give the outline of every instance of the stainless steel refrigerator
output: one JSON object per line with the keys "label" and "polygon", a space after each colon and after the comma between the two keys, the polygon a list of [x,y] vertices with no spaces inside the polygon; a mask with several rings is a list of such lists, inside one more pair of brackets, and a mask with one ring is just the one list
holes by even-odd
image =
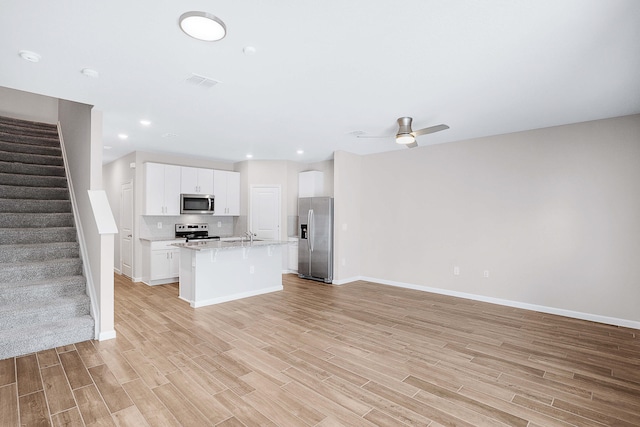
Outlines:
{"label": "stainless steel refrigerator", "polygon": [[299,227],[298,268],[299,277],[332,283],[333,271],[333,199],[329,197],[314,197],[310,198],[300,198],[298,202]]}

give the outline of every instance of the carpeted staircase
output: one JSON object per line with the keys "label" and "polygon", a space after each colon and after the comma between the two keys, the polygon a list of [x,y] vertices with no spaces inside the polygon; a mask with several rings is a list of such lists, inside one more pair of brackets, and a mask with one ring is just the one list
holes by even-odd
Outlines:
{"label": "carpeted staircase", "polygon": [[83,272],[57,129],[55,125],[39,123],[0,117],[0,359],[6,358],[83,341],[94,339],[94,322],[90,315],[90,300],[86,293],[86,283]]}

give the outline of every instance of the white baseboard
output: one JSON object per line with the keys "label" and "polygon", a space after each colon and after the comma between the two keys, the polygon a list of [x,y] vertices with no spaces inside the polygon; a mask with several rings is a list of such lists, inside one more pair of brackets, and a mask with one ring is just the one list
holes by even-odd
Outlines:
{"label": "white baseboard", "polygon": [[357,281],[362,280],[366,280],[361,276],[356,276],[348,278],[337,280],[334,279],[332,282],[333,285],[341,285]]}
{"label": "white baseboard", "polygon": [[211,305],[222,303],[235,300],[264,294],[283,290],[283,285],[275,286],[254,291],[244,292],[226,296],[204,300],[199,301],[195,302],[182,298],[181,299],[190,303],[191,307],[196,308]]}
{"label": "white baseboard", "polygon": [[[460,292],[437,288],[428,287],[407,283],[367,277],[360,277],[355,280],[361,280],[398,287],[451,296],[500,305],[551,314],[611,325],[631,328],[640,330],[640,322],[626,319],[615,318],[611,317],[563,309],[520,302]],[[350,279],[348,281],[355,281]]]}
{"label": "white baseboard", "polygon": [[116,331],[114,330],[110,330],[112,331],[108,331],[100,332],[98,338],[99,341],[102,341],[116,338]]}
{"label": "white baseboard", "polygon": [[122,275],[121,270],[115,267],[114,268],[114,272],[119,275]]}

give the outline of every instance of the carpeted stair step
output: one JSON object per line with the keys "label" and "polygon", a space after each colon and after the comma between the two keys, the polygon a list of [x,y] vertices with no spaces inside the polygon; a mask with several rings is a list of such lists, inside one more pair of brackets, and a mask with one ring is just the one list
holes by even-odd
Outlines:
{"label": "carpeted stair step", "polygon": [[29,175],[50,176],[66,177],[65,171],[63,166],[51,165],[43,165],[8,162],[0,160],[0,173]]}
{"label": "carpeted stair step", "polygon": [[59,138],[55,137],[48,137],[25,135],[21,135],[12,133],[2,132],[0,129],[0,141],[34,145],[43,146],[60,146]]}
{"label": "carpeted stair step", "polygon": [[18,199],[0,199],[0,213],[58,213],[71,212],[71,202],[68,200],[40,200]]}
{"label": "carpeted stair step", "polygon": [[27,302],[48,300],[60,297],[67,297],[75,295],[84,295],[86,292],[86,281],[84,276],[78,275],[74,276],[65,276],[21,282],[0,283],[0,306],[11,304],[23,304]]}
{"label": "carpeted stair step", "polygon": [[0,359],[12,357],[92,339],[95,337],[95,324],[90,315],[90,299],[86,293],[86,284],[69,194],[57,125],[45,124],[0,117]]}
{"label": "carpeted stair step", "polygon": [[26,144],[22,144],[2,141],[0,139],[0,151],[30,154],[40,155],[55,156],[61,156],[61,148],[58,146],[42,146]]}
{"label": "carpeted stair step", "polygon": [[53,123],[38,122],[24,119],[12,118],[13,117],[0,116],[0,126],[5,125],[22,126],[20,127],[43,129],[57,129],[57,124]]}
{"label": "carpeted stair step", "polygon": [[36,302],[31,301],[11,306],[0,306],[0,330],[5,330],[14,328],[24,325],[33,325],[37,323],[50,322],[57,320],[79,316],[88,315],[90,311],[90,298],[85,294],[77,294],[71,296],[48,299]]}
{"label": "carpeted stair step", "polygon": [[11,151],[0,151],[0,157],[6,162],[10,162],[27,164],[42,165],[64,166],[62,157],[60,155],[56,156],[39,154],[26,153]]}
{"label": "carpeted stair step", "polygon": [[[36,262],[49,260],[67,258],[79,258],[79,244],[76,242],[65,242],[55,241],[57,242],[45,243],[15,244],[9,245],[0,245],[0,265],[10,263],[15,263]],[[3,280],[0,276],[0,281]]]}
{"label": "carpeted stair step", "polygon": [[37,262],[13,263],[6,263],[0,264],[0,275],[2,282],[16,282],[37,280],[56,277],[82,275],[82,261],[78,258],[76,259],[60,259],[48,260]]}
{"label": "carpeted stair step", "polygon": [[37,228],[60,227],[74,227],[74,222],[73,215],[70,211],[65,213],[22,213],[19,215],[12,213],[0,213],[0,228]]}
{"label": "carpeted stair step", "polygon": [[43,188],[27,186],[15,186],[1,185],[0,183],[0,197],[7,199],[21,199],[54,200],[69,200],[69,191],[65,188],[59,188],[51,187]]}
{"label": "carpeted stair step", "polygon": [[50,176],[28,175],[13,173],[0,173],[0,184],[3,185],[24,186],[28,186],[52,188],[67,188],[67,181],[65,176]]}
{"label": "carpeted stair step", "polygon": [[0,131],[10,133],[25,135],[33,135],[40,136],[57,137],[57,125],[53,124],[41,123],[17,119],[3,118],[0,121]]}
{"label": "carpeted stair step", "polygon": [[57,242],[77,242],[77,233],[75,227],[52,227],[48,228],[6,228],[0,229],[0,245],[33,244],[41,244]]}
{"label": "carpeted stair step", "polygon": [[85,315],[68,319],[57,320],[49,323],[25,326],[20,328],[0,331],[0,360],[19,355],[22,355],[93,339],[95,335],[95,330],[94,321],[89,315]]}

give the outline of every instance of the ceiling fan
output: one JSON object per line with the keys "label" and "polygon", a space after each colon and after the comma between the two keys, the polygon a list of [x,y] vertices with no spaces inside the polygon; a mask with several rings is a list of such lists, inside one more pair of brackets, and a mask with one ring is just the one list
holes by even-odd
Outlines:
{"label": "ceiling fan", "polygon": [[[413,148],[417,147],[416,137],[421,135],[433,133],[448,129],[449,129],[449,125],[442,124],[429,127],[413,131],[411,127],[412,119],[411,117],[402,117],[397,119],[398,127],[398,131],[395,136],[397,144],[405,145],[409,148]],[[358,138],[385,138],[391,136],[379,136],[357,135]]]}

